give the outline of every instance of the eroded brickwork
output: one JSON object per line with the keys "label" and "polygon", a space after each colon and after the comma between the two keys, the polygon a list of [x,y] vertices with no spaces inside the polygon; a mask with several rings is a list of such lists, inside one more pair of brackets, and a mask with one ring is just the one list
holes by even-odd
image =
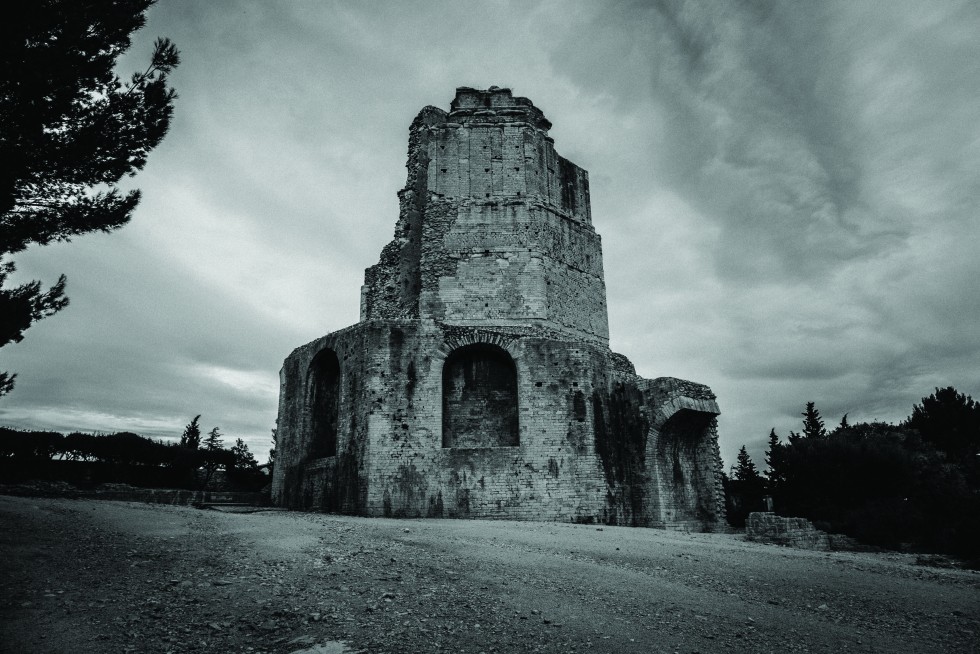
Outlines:
{"label": "eroded brickwork", "polygon": [[494,87],[488,90],[458,89],[449,112],[433,107],[423,109],[410,127],[407,184],[399,194],[400,213],[393,240],[383,249],[379,262],[365,272],[360,323],[296,349],[283,364],[279,417],[279,443],[272,496],[280,505],[372,515],[537,519],[688,528],[713,528],[724,523],[714,395],[703,385],[670,378],[648,380],[638,377],[627,357],[610,352],[600,239],[592,225],[587,172],[555,153],[548,120],[530,101]]}
{"label": "eroded brickwork", "polygon": [[816,529],[811,522],[803,518],[779,516],[771,512],[754,512],[749,514],[746,524],[746,540],[776,544],[802,549],[858,551],[867,550],[867,547],[842,534],[832,534]]}
{"label": "eroded brickwork", "polygon": [[380,263],[367,270],[363,291],[361,320],[415,317],[458,324],[542,325],[603,344],[609,342],[600,239],[592,226],[587,172],[556,154],[544,115],[525,98],[514,98],[509,90],[481,91],[460,89],[449,113],[434,107],[425,107],[410,127],[407,186],[400,194],[400,216],[393,241],[384,248]]}

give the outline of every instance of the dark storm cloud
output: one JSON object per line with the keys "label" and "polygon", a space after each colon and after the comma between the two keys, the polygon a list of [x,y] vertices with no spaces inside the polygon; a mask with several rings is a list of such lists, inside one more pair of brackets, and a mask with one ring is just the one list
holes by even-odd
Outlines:
{"label": "dark storm cloud", "polygon": [[663,107],[669,127],[662,132],[662,173],[721,228],[713,257],[719,276],[753,279],[775,276],[807,279],[841,263],[899,243],[908,230],[871,215],[861,198],[860,131],[847,113],[838,55],[833,51],[826,5],[677,3],[662,2],[644,18],[655,35],[650,53],[653,93]]}
{"label": "dark storm cloud", "polygon": [[[798,407],[814,399],[827,415],[896,420],[908,414],[914,401],[942,383],[977,388],[978,348],[974,333],[980,305],[975,250],[980,241],[975,209],[980,167],[980,101],[974,80],[980,75],[980,49],[972,35],[980,24],[977,7],[969,3],[728,3],[664,2],[612,3],[577,23],[551,56],[556,69],[593,94],[608,97],[620,129],[630,132],[632,147],[645,149],[647,164],[617,170],[629,177],[611,182],[619,199],[609,204],[615,225],[599,229],[613,261],[630,261],[628,270],[607,263],[613,339],[647,372],[706,376],[722,400],[723,451],[730,460],[739,441],[761,444],[771,424],[784,431],[798,426]],[[621,229],[630,231],[630,245],[616,244]],[[617,324],[630,326],[629,337],[617,336]],[[602,45],[581,47],[592,37]]]}

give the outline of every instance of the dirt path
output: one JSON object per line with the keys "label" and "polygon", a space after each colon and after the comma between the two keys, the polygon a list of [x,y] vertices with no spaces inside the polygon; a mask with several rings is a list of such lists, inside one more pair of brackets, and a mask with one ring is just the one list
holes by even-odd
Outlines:
{"label": "dirt path", "polygon": [[980,573],[915,566],[913,556],[808,552],[748,543],[733,535],[677,534],[654,530],[544,523],[369,519],[281,512],[235,514],[181,507],[108,502],[0,497],[0,652],[301,652],[324,654],[347,652],[842,652],[980,652]]}

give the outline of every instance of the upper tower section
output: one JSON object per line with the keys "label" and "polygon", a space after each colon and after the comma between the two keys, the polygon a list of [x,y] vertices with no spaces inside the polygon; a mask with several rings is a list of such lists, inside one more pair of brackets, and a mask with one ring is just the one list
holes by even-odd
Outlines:
{"label": "upper tower section", "polygon": [[380,262],[366,271],[362,297],[362,319],[421,318],[449,325],[480,327],[537,327],[569,339],[608,343],[608,332],[600,239],[592,225],[587,172],[556,153],[547,117],[525,97],[514,97],[509,89],[494,87],[484,90],[459,87],[448,111],[429,106],[420,112],[410,127],[406,187],[399,192],[400,212],[394,239],[383,249]]}
{"label": "upper tower section", "polygon": [[[552,123],[525,97],[514,97],[510,89],[494,87],[484,90],[459,87],[448,114],[440,110],[441,125],[432,114],[420,126],[419,139],[426,141],[428,161],[409,162],[427,166],[427,190],[444,197],[465,198],[481,201],[519,198],[543,203],[576,221],[591,224],[588,173],[556,153],[552,138],[547,135]],[[410,182],[419,173],[409,170]]]}

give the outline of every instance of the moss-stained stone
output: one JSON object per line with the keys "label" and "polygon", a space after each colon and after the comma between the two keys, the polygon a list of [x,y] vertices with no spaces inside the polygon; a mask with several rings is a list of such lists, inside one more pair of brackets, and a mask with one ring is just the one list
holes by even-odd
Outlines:
{"label": "moss-stained stone", "polygon": [[360,322],[298,348],[286,359],[281,374],[277,463],[273,483],[273,500],[282,506],[378,516],[534,519],[701,529],[721,528],[724,522],[715,416],[720,412],[708,387],[674,378],[642,379],[626,357],[610,351],[600,239],[592,225],[587,172],[555,153],[548,120],[530,101],[493,86],[490,90],[458,89],[449,112],[426,106],[410,127],[406,186],[399,194],[400,213],[393,240],[384,248],[378,263],[365,271]]}

